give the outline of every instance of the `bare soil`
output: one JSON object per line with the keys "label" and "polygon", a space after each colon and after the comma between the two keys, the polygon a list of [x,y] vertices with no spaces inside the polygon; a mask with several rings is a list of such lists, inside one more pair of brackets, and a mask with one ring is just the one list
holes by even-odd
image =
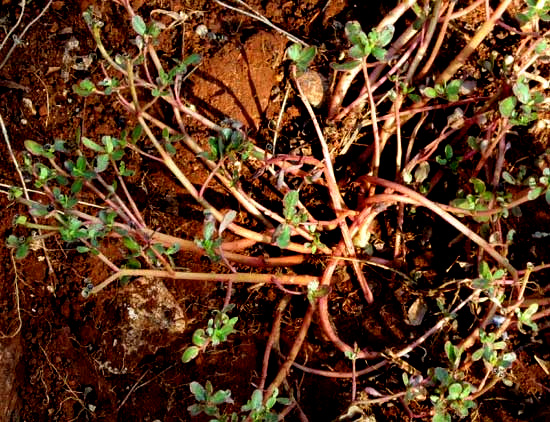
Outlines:
{"label": "bare soil", "polygon": [[[0,421],[191,421],[187,407],[194,403],[188,383],[210,380],[217,389],[231,389],[237,408],[247,401],[260,376],[263,354],[280,293],[269,288],[237,287],[233,299],[239,319],[238,332],[219,348],[184,366],[180,359],[195,329],[203,326],[213,310],[221,308],[225,295],[224,286],[213,283],[164,280],[139,280],[86,300],[80,293],[87,279],[102,280],[110,275],[108,268],[60,243],[48,243],[47,255],[39,248],[17,263],[0,241]],[[77,129],[90,138],[117,133],[133,124],[119,106],[98,96],[82,98],[72,92],[72,85],[99,72],[99,60],[77,70],[64,58],[73,39],[80,44],[71,52],[77,61],[98,53],[80,13],[92,4],[101,11],[109,46],[128,43],[127,32],[131,30],[121,8],[110,2],[57,0],[31,30],[0,72],[0,108],[17,158],[29,139],[51,144],[56,139],[74,140]],[[145,15],[156,8],[188,13],[184,40],[163,39],[159,48],[164,55],[181,55],[182,49],[202,54],[204,63],[190,77],[185,89],[187,98],[205,115],[215,120],[230,118],[243,122],[260,143],[269,136],[286,88],[284,54],[289,40],[259,23],[207,1],[133,1],[134,9]],[[419,327],[406,324],[407,312],[419,293],[408,291],[394,275],[381,269],[365,268],[377,301],[371,307],[363,303],[360,291],[343,272],[331,293],[332,314],[341,339],[352,342],[360,332],[364,342],[379,350],[391,349],[418,337],[438,319],[432,315]],[[512,332],[519,359],[513,371],[514,388],[500,386],[481,398],[472,420],[495,421],[548,420],[549,377],[533,357],[550,360],[548,322],[541,322],[541,333],[536,339]],[[322,52],[332,57],[344,41],[338,25],[359,18],[366,28],[377,22],[389,6],[374,7],[358,1],[269,1],[247,2],[277,25],[326,49]],[[192,240],[201,234],[204,214],[187,193],[172,180],[164,168],[135,156],[133,163],[132,193],[149,227]],[[418,240],[411,240],[408,266],[421,272],[424,292],[441,280],[447,268],[468,255],[467,245],[447,246],[457,235],[434,218],[420,212],[404,229],[418,237],[427,232],[434,233],[431,250],[422,249]],[[312,421],[332,421],[347,410],[352,381],[318,376],[292,369],[287,387],[297,393],[302,411]],[[518,234],[511,258],[521,269],[527,261],[550,262],[547,238],[533,239],[534,232],[550,232],[550,214],[543,198],[522,208],[523,217],[507,220]],[[299,362],[327,370],[350,371],[350,362],[330,347],[315,322],[299,357]],[[309,144],[313,131],[299,102],[293,98],[282,123],[281,149],[317,148]],[[282,328],[281,349],[286,352],[297,334],[307,303],[293,300]],[[523,144],[516,159],[533,160],[549,147],[547,134],[534,137],[525,133],[513,141]],[[0,240],[14,233],[13,218],[24,209],[0,194]],[[385,386],[399,382],[401,371],[394,367],[360,380],[358,390],[370,384],[387,393]],[[19,181],[5,143],[1,141],[0,183],[16,186]],[[15,1],[0,0],[0,39],[15,21],[20,10]],[[177,160],[198,185],[205,178],[205,169],[193,163],[191,152],[178,148]],[[207,259],[181,253],[176,264],[194,271],[208,272],[217,269]],[[372,408],[378,421],[409,420],[397,403]],[[208,197],[222,208],[231,209],[219,187],[213,184]],[[47,1],[30,1],[23,26],[39,13]],[[195,123],[186,121],[188,131],[204,145],[208,135]],[[549,271],[538,273],[534,279],[547,292]],[[194,29],[204,24],[214,36],[202,40]],[[419,370],[430,365],[430,356],[418,361]],[[440,190],[439,202],[447,201],[445,189]],[[296,411],[284,420],[300,420]],[[436,338],[429,347],[444,341]],[[122,252],[112,249],[113,257]]]}

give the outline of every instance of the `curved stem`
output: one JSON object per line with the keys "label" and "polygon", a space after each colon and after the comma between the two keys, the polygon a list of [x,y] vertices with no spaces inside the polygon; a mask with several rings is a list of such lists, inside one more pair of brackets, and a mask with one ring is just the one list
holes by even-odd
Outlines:
{"label": "curved stem", "polygon": [[518,272],[510,263],[507,259],[497,252],[491,244],[467,227],[453,216],[434,203],[418,193],[397,183],[375,177],[367,176],[362,176],[360,180],[373,184],[379,185],[399,192],[417,202],[421,205],[429,209],[469,238],[474,242],[493,258],[501,266],[509,271],[515,281],[518,281]]}

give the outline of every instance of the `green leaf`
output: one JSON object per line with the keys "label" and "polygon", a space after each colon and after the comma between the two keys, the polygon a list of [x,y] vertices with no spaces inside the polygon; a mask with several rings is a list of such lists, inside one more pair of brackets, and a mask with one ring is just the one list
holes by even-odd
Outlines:
{"label": "green leaf", "polygon": [[134,144],[138,141],[142,134],[143,129],[142,129],[141,125],[138,124],[132,131],[131,136],[132,141]]}
{"label": "green leaf", "polygon": [[15,258],[18,260],[20,260],[26,257],[29,251],[29,244],[25,242],[26,243],[24,243],[17,247],[15,254]]}
{"label": "green leaf", "polygon": [[190,415],[194,417],[199,415],[202,413],[203,407],[199,404],[194,404],[190,406],[188,406],[187,410],[189,411]]}
{"label": "green leaf", "polygon": [[345,33],[348,39],[353,43],[355,42],[351,39],[355,36],[356,36],[363,31],[362,30],[360,23],[357,21],[348,21],[345,26]]}
{"label": "green leaf", "polygon": [[287,55],[289,59],[295,62],[299,61],[301,56],[302,48],[299,43],[293,43],[287,50]]}
{"label": "green leaf", "polygon": [[451,379],[451,378],[447,369],[439,367],[436,367],[434,371],[434,375],[437,380],[443,385],[447,385]]}
{"label": "green leaf", "polygon": [[130,237],[124,237],[123,240],[124,245],[130,250],[133,251],[139,251],[141,248],[138,242],[134,239]]}
{"label": "green leaf", "polygon": [[510,367],[512,364],[517,358],[517,357],[516,353],[512,352],[507,352],[509,353],[505,353],[502,358],[503,363],[502,367],[503,366],[506,368]]}
{"label": "green leaf", "polygon": [[457,101],[459,97],[458,95],[460,90],[460,88],[462,85],[462,81],[457,79],[450,81],[446,87],[446,91],[447,97],[450,101]]}
{"label": "green leaf", "polygon": [[517,99],[515,96],[511,96],[499,102],[499,110],[502,116],[508,118],[512,117],[513,114],[515,110],[515,108],[517,104]]}
{"label": "green leaf", "polygon": [[77,246],[76,250],[78,251],[76,252],[82,253],[86,253],[90,251],[90,248],[89,248],[85,246]]}
{"label": "green leaf", "polygon": [[520,82],[519,82],[513,85],[513,91],[518,100],[523,104],[527,104],[530,101],[531,97],[529,90],[529,88],[527,84]]}
{"label": "green leaf", "polygon": [[[187,363],[194,359],[198,356],[200,352],[200,348],[196,346],[191,346],[186,349],[182,355],[182,359],[181,357],[183,363]],[[197,397],[196,393],[194,397]],[[198,397],[197,400],[199,400]]]}
{"label": "green leaf", "polygon": [[104,152],[104,148],[102,147],[98,144],[86,137],[81,137],[81,142],[82,140],[83,145],[90,149],[91,149],[94,151],[102,153]]}
{"label": "green leaf", "polygon": [[436,412],[433,417],[432,420],[432,422],[451,422],[452,420],[450,415],[445,411],[443,413],[439,412]]}
{"label": "green leaf", "polygon": [[538,54],[541,54],[547,49],[548,45],[545,41],[540,41],[535,48],[535,52]]}
{"label": "green leaf", "polygon": [[295,214],[295,207],[297,206],[299,199],[299,192],[296,190],[291,190],[286,193],[283,200],[284,208],[283,214],[287,220],[291,219]]}
{"label": "green leaf", "polygon": [[113,153],[115,145],[116,140],[115,140],[110,136],[103,136],[102,138],[102,142],[105,146],[105,152],[110,155],[111,154]]}
{"label": "green leaf", "polygon": [[84,97],[86,97],[90,95],[95,92],[95,86],[93,82],[88,79],[86,79],[81,81],[78,85],[74,84],[72,87],[73,91],[74,92],[78,95]]}
{"label": "green leaf", "polygon": [[277,400],[276,396],[274,393],[266,402],[265,407],[268,409],[270,409],[276,404]]}
{"label": "green leaf", "polygon": [[137,33],[142,36],[146,35],[147,27],[142,17],[138,15],[135,15],[132,19],[132,26],[136,33]]}
{"label": "green leaf", "polygon": [[484,352],[484,348],[481,348],[477,350],[472,354],[472,359],[473,361],[477,361],[481,359],[483,356]]}
{"label": "green leaf", "polygon": [[447,399],[452,400],[456,400],[459,398],[462,391],[462,385],[458,383],[454,383],[449,386]]}
{"label": "green leaf", "polygon": [[25,140],[24,143],[25,147],[31,154],[41,156],[44,154],[44,150],[42,146],[36,142],[31,140]]}
{"label": "green leaf", "polygon": [[349,55],[354,59],[361,59],[366,56],[370,53],[370,47],[367,52],[361,45],[353,45],[349,50]]}
{"label": "green leaf", "polygon": [[485,192],[486,191],[486,187],[484,182],[480,179],[476,178],[472,178],[468,181],[474,185],[474,190],[477,194],[481,194]]}
{"label": "green leaf", "polygon": [[315,46],[311,46],[304,49],[303,49],[297,62],[302,71],[305,71],[314,58],[315,56],[317,51]]}
{"label": "green leaf", "polygon": [[378,46],[383,47],[389,44],[394,36],[395,28],[393,25],[387,25],[387,26],[383,28],[381,32],[379,34]]}
{"label": "green leaf", "polygon": [[203,329],[198,329],[193,333],[192,340],[193,344],[199,347],[203,347],[206,344],[207,340],[206,335]]}
{"label": "green leaf", "polygon": [[205,388],[199,383],[195,381],[194,381],[192,382],[191,382],[189,387],[191,392],[194,396],[197,401],[202,402],[206,401],[207,399],[207,392]]}
{"label": "green leaf", "polygon": [[219,390],[211,396],[209,401],[214,405],[219,405],[225,403],[232,403],[233,401],[231,398],[231,391],[229,390]]}
{"label": "green leaf", "polygon": [[479,265],[478,271],[481,276],[482,277],[487,280],[492,280],[492,276],[488,263],[485,261],[481,261]]}
{"label": "green leaf", "polygon": [[430,87],[426,87],[422,92],[422,94],[429,98],[435,98],[438,96],[437,92],[434,88]]}
{"label": "green leaf", "polygon": [[444,149],[445,153],[445,156],[447,160],[451,160],[453,156],[453,149],[451,145],[449,144],[447,144]]}
{"label": "green leaf", "polygon": [[455,369],[459,365],[461,356],[463,352],[463,349],[457,346],[455,346],[449,341],[447,341],[444,347],[449,361]]}
{"label": "green leaf", "polygon": [[278,246],[282,249],[287,248],[290,242],[291,232],[291,228],[289,225],[285,224],[280,224],[282,225],[279,225],[275,232],[275,239]]}
{"label": "green leaf", "polygon": [[502,173],[502,177],[504,181],[512,185],[514,185],[517,183],[514,177],[508,172],[507,171],[503,171]]}
{"label": "green leaf", "polygon": [[386,57],[387,50],[383,49],[385,48],[377,47],[373,47],[371,51],[371,52],[375,58],[379,61],[384,61]]}
{"label": "green leaf", "polygon": [[534,188],[529,190],[528,194],[527,196],[529,200],[533,200],[537,198],[542,194],[543,190],[543,188],[541,187],[536,187]]}
{"label": "green leaf", "polygon": [[109,164],[109,155],[107,154],[101,154],[97,156],[96,161],[95,172],[100,173],[106,170]]}
{"label": "green leaf", "polygon": [[250,400],[251,410],[258,410],[262,408],[263,396],[262,390],[258,389],[255,389]]}
{"label": "green leaf", "polygon": [[71,193],[75,194],[80,192],[82,190],[83,184],[83,180],[79,180],[81,179],[74,181],[71,187]]}
{"label": "green leaf", "polygon": [[17,225],[24,225],[27,221],[27,217],[23,215],[18,215],[14,220],[14,224]]}

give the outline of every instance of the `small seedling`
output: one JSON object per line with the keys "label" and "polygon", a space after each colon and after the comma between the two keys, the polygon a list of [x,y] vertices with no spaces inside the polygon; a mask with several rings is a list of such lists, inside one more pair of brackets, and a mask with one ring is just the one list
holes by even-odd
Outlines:
{"label": "small seedling", "polygon": [[313,46],[303,48],[300,44],[294,43],[288,48],[286,53],[288,58],[294,62],[299,73],[300,74],[306,72],[308,68],[313,60],[316,54],[316,48]]}
{"label": "small seedling", "polygon": [[458,101],[460,89],[462,85],[462,81],[456,79],[444,84],[437,84],[433,87],[427,87],[421,90],[422,94],[429,98],[434,98],[441,97],[446,99],[450,102]]}
{"label": "small seedling", "polygon": [[234,326],[238,320],[238,317],[231,318],[226,314],[233,309],[233,305],[229,305],[221,311],[214,311],[214,317],[209,319],[206,329],[197,329],[194,333],[192,339],[193,345],[187,348],[182,355],[182,362],[187,363],[194,359],[210,345],[215,347],[221,343],[226,341],[229,335],[235,332]]}
{"label": "small seedling", "polygon": [[468,383],[461,380],[464,374],[458,373],[452,374],[445,368],[437,367],[432,372],[432,380],[436,383],[435,394],[430,395],[430,399],[434,406],[434,415],[431,422],[451,422],[451,417],[450,410],[454,411],[459,417],[463,418],[468,416],[470,410],[476,406],[475,402],[468,399],[472,391],[472,386]]}
{"label": "small seedling", "polygon": [[533,303],[523,312],[519,309],[516,310],[516,314],[518,318],[518,328],[522,333],[526,333],[522,326],[527,326],[533,330],[534,332],[538,331],[538,327],[536,323],[532,319],[533,315],[537,312],[539,304]]}
{"label": "small seedling", "polygon": [[14,235],[9,235],[6,242],[8,248],[12,248],[15,249],[15,258],[19,260],[25,258],[29,251],[29,239],[25,237],[18,237]]}
{"label": "small seedling", "polygon": [[273,235],[273,241],[281,248],[286,248],[290,242],[292,227],[297,227],[298,225],[307,221],[307,213],[304,211],[299,209],[298,205],[299,199],[299,192],[295,190],[291,190],[284,196],[283,203],[284,207],[283,210],[283,214],[285,218],[285,223],[280,224],[276,229]]}
{"label": "small seedling", "polygon": [[250,412],[248,418],[254,422],[275,422],[279,420],[277,414],[271,409],[278,403],[286,406],[291,404],[291,400],[287,398],[278,398],[279,391],[276,387],[271,395],[264,403],[262,391],[258,389],[254,391],[250,399],[241,409],[242,412]]}
{"label": "small seedling", "polygon": [[205,386],[203,386],[199,383],[195,381],[190,383],[190,390],[197,402],[187,408],[192,417],[196,417],[202,413],[215,418],[210,420],[210,422],[215,422],[236,421],[236,414],[234,418],[228,419],[227,415],[221,413],[218,407],[224,404],[233,404],[233,401],[230,390],[219,390],[214,392],[213,387],[210,381],[206,381]]}
{"label": "small seedling", "polygon": [[506,98],[499,103],[499,111],[502,116],[508,118],[511,124],[515,125],[526,126],[538,118],[537,110],[545,99],[544,95],[536,91],[531,92],[529,87],[525,80],[519,79],[512,87],[514,95]]}
{"label": "small seedling", "polygon": [[454,174],[456,173],[462,158],[461,156],[454,156],[452,145],[447,144],[444,149],[444,156],[438,155],[435,159],[437,163],[443,166],[448,166]]}
{"label": "small seedling", "polygon": [[353,60],[340,64],[333,64],[333,68],[337,70],[350,70],[360,65],[361,60],[365,59],[372,54],[377,60],[382,61],[386,59],[387,50],[383,48],[389,44],[393,37],[395,30],[394,25],[389,25],[379,32],[375,29],[371,30],[368,35],[363,31],[358,21],[351,21],[346,24],[345,29],[346,36],[353,46],[348,51],[348,55]]}
{"label": "small seedling", "polygon": [[204,213],[205,217],[203,228],[203,239],[195,239],[195,243],[200,247],[203,248],[208,257],[214,262],[220,261],[221,257],[217,251],[220,246],[222,241],[221,237],[217,237],[216,225],[216,221],[210,212],[207,209]]}

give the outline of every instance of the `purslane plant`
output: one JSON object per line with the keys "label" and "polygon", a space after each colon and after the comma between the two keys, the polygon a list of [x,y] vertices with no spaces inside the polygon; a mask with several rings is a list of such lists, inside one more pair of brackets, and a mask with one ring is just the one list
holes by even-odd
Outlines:
{"label": "purslane plant", "polygon": [[[373,143],[370,165],[352,183],[360,187],[357,209],[350,209],[339,184],[320,120],[304,96],[297,76],[313,63],[316,48],[291,45],[286,54],[293,62],[290,72],[321,144],[322,158],[279,155],[274,157],[259,148],[239,125],[213,122],[202,115],[181,96],[181,87],[193,67],[200,64],[200,57],[192,53],[173,63],[166,63],[157,54],[155,43],[163,28],[154,21],[137,15],[127,0],[119,0],[131,17],[133,49],[112,53],[102,43],[102,22],[89,10],[84,16],[104,61],[102,81],[84,80],[72,87],[79,96],[100,95],[114,97],[139,124],[128,133],[94,139],[78,133],[73,146],[58,140],[49,146],[27,140],[23,166],[43,195],[41,199],[27,199],[14,189],[12,196],[28,207],[30,215],[40,220],[39,224],[19,215],[15,225],[42,232],[41,237],[59,236],[66,246],[97,257],[115,273],[102,283],[87,281],[83,292],[94,295],[114,280],[145,274],[187,280],[238,281],[273,284],[288,294],[306,294],[309,303],[300,331],[274,381],[266,388],[258,389],[243,409],[252,420],[273,419],[278,392],[303,344],[315,311],[327,338],[353,362],[352,377],[355,387],[356,363],[368,359],[381,367],[388,363],[381,352],[371,350],[368,345],[348,345],[338,337],[328,312],[335,269],[349,262],[368,302],[375,301],[362,268],[365,261],[390,269],[406,253],[396,239],[392,261],[381,257],[365,258],[352,244],[355,234],[367,230],[379,214],[394,206],[403,220],[405,211],[423,207],[439,216],[478,246],[479,278],[471,281],[473,293],[452,310],[442,308],[443,316],[434,327],[392,356],[402,358],[455,317],[456,311],[471,303],[489,308],[488,314],[505,319],[493,332],[486,327],[493,322],[486,316],[461,346],[445,347],[450,365],[437,366],[423,382],[405,381],[410,403],[429,390],[434,420],[450,420],[451,414],[468,415],[476,395],[492,384],[485,379],[476,385],[465,380],[459,364],[482,361],[487,371],[508,369],[514,360],[503,340],[505,329],[515,320],[519,328],[534,327],[535,306],[520,310],[528,277],[522,277],[506,256],[506,244],[495,245],[493,239],[504,239],[499,222],[507,211],[550,191],[549,170],[525,179],[505,172],[506,137],[513,126],[532,123],[545,100],[540,87],[533,88],[527,79],[537,77],[527,71],[548,48],[537,40],[527,42],[527,53],[501,75],[511,92],[487,98],[474,93],[463,98],[460,90],[463,82],[455,77],[456,71],[483,40],[511,2],[501,2],[447,69],[416,92],[415,68],[422,61],[431,35],[441,20],[442,0],[418,14],[420,18],[394,39],[395,23],[414,2],[401,2],[377,27],[365,33],[358,22],[349,22],[345,27],[350,61],[336,66],[338,82],[329,104],[329,118],[337,122],[366,103],[359,131],[372,124]],[[193,241],[150,231],[134,202],[127,185],[133,176],[133,165],[127,158],[129,151],[163,164],[204,210],[203,232]],[[432,160],[458,174],[469,161],[476,161],[467,187],[451,205],[438,204],[423,195],[437,182],[428,163]],[[209,321],[206,329],[198,329],[182,358],[185,363],[233,332],[236,319],[228,317],[226,308]],[[438,138],[415,146],[415,138],[428,114],[465,105],[475,109],[475,117],[450,119]],[[218,273],[191,273],[179,271],[174,262],[179,250],[193,251],[227,267]],[[215,406],[230,402],[230,394],[192,385],[192,391],[200,405],[191,411],[222,418]],[[215,178],[248,215],[242,220],[235,210],[221,211],[208,201],[204,192]],[[182,147],[189,148],[208,171],[201,188],[197,188],[175,158]],[[267,267],[299,264],[315,253],[323,260],[322,275],[308,276],[263,271]],[[327,197],[333,221],[320,221],[298,187],[306,183]],[[395,144],[396,182],[376,176],[387,144]],[[271,209],[272,200],[244,187],[244,178],[254,175],[270,185],[279,203]],[[8,237],[8,244],[20,259],[29,252],[38,235],[21,236],[19,232]],[[184,116],[202,124],[208,133],[208,150],[185,132]],[[479,126],[479,143],[470,150],[452,135]],[[275,256],[249,256],[237,252],[260,243],[276,248]],[[526,189],[513,197],[497,188],[503,178],[509,185],[525,181]],[[124,257],[104,256],[103,242],[116,242],[123,247]],[[176,123],[163,121],[154,112],[157,101],[170,109]],[[330,248],[322,243],[323,232],[339,228],[339,237]],[[348,105],[341,106],[354,80],[360,85],[359,95]],[[409,136],[402,136],[402,129],[415,116],[421,116]],[[236,264],[259,268],[258,272],[238,271]],[[300,285],[301,291],[284,290],[283,284]],[[414,181],[421,193],[401,184]],[[537,3],[528,5],[542,19]],[[481,231],[469,218],[484,224]],[[261,370],[267,375],[268,358]],[[225,241],[230,232],[235,241]],[[248,216],[256,224],[246,224]],[[379,110],[390,110],[384,117]],[[267,357],[274,342],[266,350]]]}

